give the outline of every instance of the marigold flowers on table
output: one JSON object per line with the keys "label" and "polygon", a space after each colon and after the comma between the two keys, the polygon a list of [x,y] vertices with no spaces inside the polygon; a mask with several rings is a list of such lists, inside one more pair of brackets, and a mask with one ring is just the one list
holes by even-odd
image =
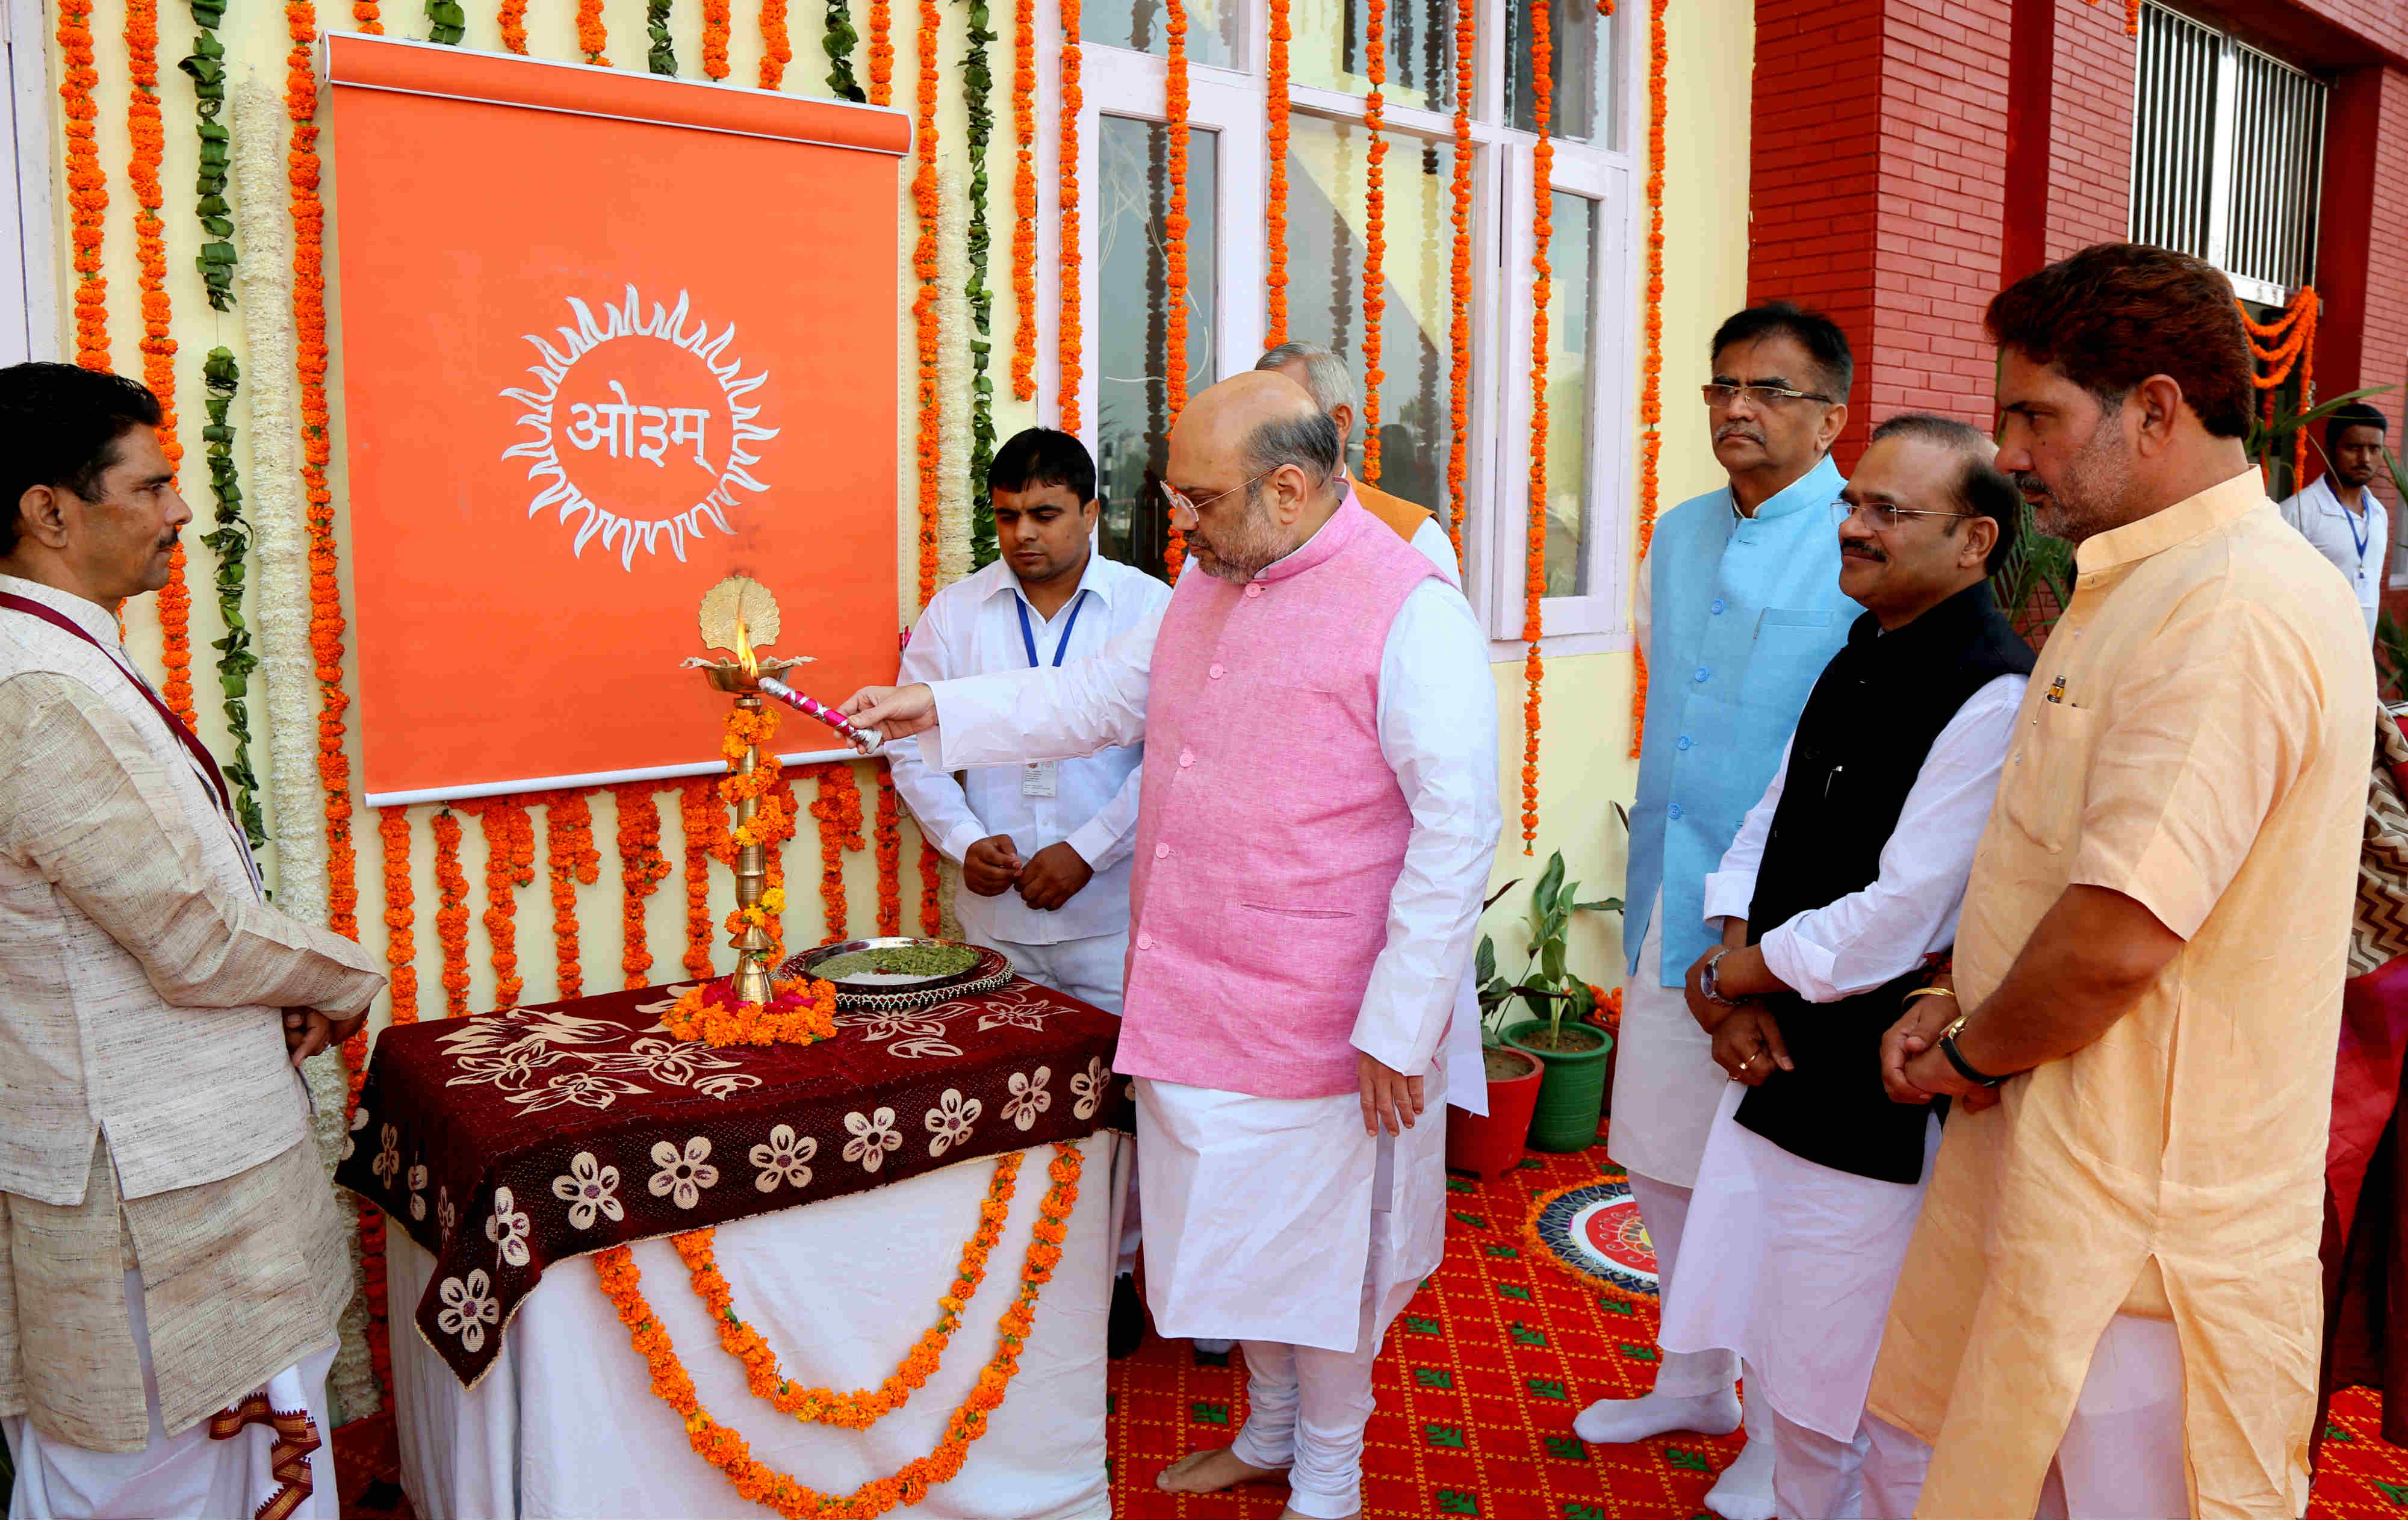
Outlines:
{"label": "marigold flowers on table", "polygon": [[834,1035],[835,990],[831,983],[803,977],[772,982],[773,997],[766,1004],[738,1002],[731,980],[722,978],[687,990],[663,1017],[663,1025],[679,1040],[699,1040],[715,1048],[739,1045],[810,1044]]}

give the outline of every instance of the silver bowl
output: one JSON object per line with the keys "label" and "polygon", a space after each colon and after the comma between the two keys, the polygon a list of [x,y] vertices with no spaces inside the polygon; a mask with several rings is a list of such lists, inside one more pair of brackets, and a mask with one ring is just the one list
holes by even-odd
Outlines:
{"label": "silver bowl", "polygon": [[[778,978],[812,977],[832,982],[840,1010],[896,1013],[910,1011],[957,998],[976,997],[1003,988],[1016,974],[1008,957],[993,948],[916,937],[882,937],[849,940],[818,948],[791,956],[779,969]],[[970,950],[978,957],[964,971],[903,981],[887,974],[875,982],[858,982],[821,976],[818,967],[841,956],[866,950],[922,946]]]}

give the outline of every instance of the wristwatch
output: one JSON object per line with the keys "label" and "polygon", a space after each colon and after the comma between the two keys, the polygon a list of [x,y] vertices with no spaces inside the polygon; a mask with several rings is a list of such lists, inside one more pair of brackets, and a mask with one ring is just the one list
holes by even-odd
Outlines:
{"label": "wristwatch", "polygon": [[1718,985],[1718,964],[1729,952],[1728,946],[1717,950],[1705,962],[1699,972],[1699,992],[1708,1001],[1719,1007],[1733,1008],[1738,1006],[1737,1001],[1721,995]]}
{"label": "wristwatch", "polygon": [[1956,1038],[1970,1019],[1970,1012],[1961,1012],[1942,1032],[1936,1042],[1938,1048],[1962,1078],[1979,1086],[1993,1089],[2002,1084],[2007,1077],[1985,1074],[1969,1063],[1961,1054]]}

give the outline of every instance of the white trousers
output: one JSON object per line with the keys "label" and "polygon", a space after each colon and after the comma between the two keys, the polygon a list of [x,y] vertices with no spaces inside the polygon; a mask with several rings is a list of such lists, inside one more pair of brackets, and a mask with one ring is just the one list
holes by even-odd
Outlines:
{"label": "white trousers", "polygon": [[1860,1427],[1854,1442],[1842,1441],[1781,1416],[1776,1410],[1770,1415],[1775,1460],[1773,1490],[1777,1515],[1783,1520],[1858,1520],[1865,1514],[1863,1468],[1870,1438],[1869,1430]]}
{"label": "white trousers", "polygon": [[[1659,1304],[1668,1298],[1693,1192],[1632,1171],[1627,1178],[1657,1261]],[[1739,1356],[1729,1349],[1717,1349],[1697,1352],[1671,1352],[1659,1350],[1661,1358],[1654,1391],[1673,1398],[1701,1397],[1730,1388],[1740,1375]]]}
{"label": "white trousers", "polygon": [[1363,1298],[1363,1321],[1355,1350],[1348,1353],[1251,1340],[1241,1342],[1248,1369],[1248,1418],[1230,1449],[1240,1460],[1257,1467],[1289,1469],[1289,1508],[1300,1514],[1328,1520],[1353,1515],[1361,1510],[1361,1465],[1367,1425],[1375,1406],[1373,1371],[1389,1319],[1368,1280]]}
{"label": "white trousers", "polygon": [[[2190,1513],[2182,1425],[2184,1380],[2178,1338],[2172,1322],[2118,1314],[2100,1337],[2036,1509],[2036,1520],[2178,1520]],[[1914,1514],[1932,1452],[1917,1436],[1868,1414],[1869,1447],[1864,1463],[1864,1520],[1908,1520]]]}
{"label": "white trousers", "polygon": [[[125,1273],[128,1309],[151,1424],[148,1447],[134,1453],[96,1453],[48,1440],[23,1416],[1,1420],[17,1470],[7,1520],[217,1520],[255,1514],[284,1486],[271,1471],[271,1450],[278,1438],[268,1427],[251,1424],[227,1440],[212,1440],[207,1419],[170,1436],[163,1427],[139,1273]],[[337,1520],[339,1511],[324,1383],[336,1350],[330,1345],[271,1379],[265,1391],[275,1412],[305,1409],[322,1443],[308,1457],[313,1491],[291,1512],[291,1520]]]}

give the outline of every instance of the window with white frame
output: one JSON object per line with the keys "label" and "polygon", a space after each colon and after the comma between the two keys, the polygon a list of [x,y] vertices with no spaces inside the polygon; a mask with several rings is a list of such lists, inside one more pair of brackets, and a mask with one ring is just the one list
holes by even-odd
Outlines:
{"label": "window with white frame", "polygon": [[[1551,652],[1628,646],[1627,566],[1633,461],[1632,338],[1638,320],[1635,250],[1631,52],[1620,17],[1600,17],[1594,0],[1554,0],[1545,629]],[[1167,14],[1159,0],[1109,0],[1082,7],[1081,254],[1085,349],[1080,409],[1097,456],[1106,553],[1158,571],[1166,531],[1158,491],[1168,418],[1164,369],[1168,129],[1163,124]],[[1467,453],[1466,589],[1497,640],[1522,635],[1528,496],[1535,143],[1525,16],[1502,0],[1476,0],[1469,323],[1472,337]],[[1391,0],[1386,8],[1381,420],[1382,488],[1446,514],[1454,416],[1451,401],[1456,0]],[[1264,346],[1268,181],[1264,0],[1189,0],[1187,384],[1191,392],[1251,366]],[[1290,337],[1329,344],[1360,372],[1368,151],[1364,0],[1292,0],[1285,251]],[[1051,286],[1059,227],[1039,229]]]}
{"label": "window with white frame", "polygon": [[2223,268],[2243,298],[2277,307],[2312,279],[2327,85],[2314,77],[2207,23],[2154,3],[2143,5],[2137,67],[2130,231],[2134,239],[2191,253]]}

